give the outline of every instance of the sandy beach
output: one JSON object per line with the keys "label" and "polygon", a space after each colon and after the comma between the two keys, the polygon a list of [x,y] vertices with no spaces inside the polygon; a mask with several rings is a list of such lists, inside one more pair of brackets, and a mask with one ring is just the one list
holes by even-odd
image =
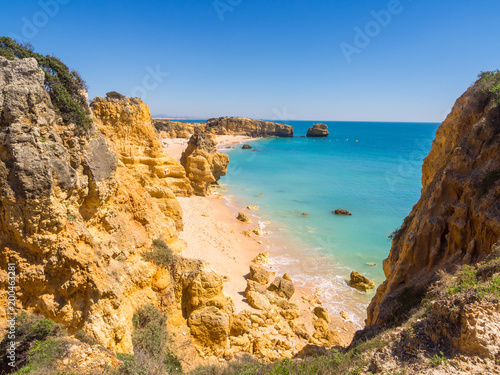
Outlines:
{"label": "sandy beach", "polygon": [[[161,141],[167,153],[168,154],[178,160],[180,160],[182,153],[185,149],[190,138],[162,138]],[[217,145],[218,149],[222,149],[234,147],[238,145],[253,141],[259,139],[241,135],[216,135]]]}
{"label": "sandy beach", "polygon": [[[244,293],[249,275],[249,266],[252,260],[260,253],[269,251],[272,258],[275,245],[264,231],[262,236],[248,237],[241,233],[246,230],[252,230],[259,227],[259,211],[248,210],[244,207],[236,207],[230,197],[224,195],[224,188],[222,185],[215,193],[208,197],[195,196],[188,198],[178,198],[183,210],[184,229],[180,237],[187,245],[183,253],[183,257],[206,260],[215,271],[225,277],[224,292],[232,298],[235,304],[236,312],[254,309],[248,304]],[[315,286],[301,287],[296,286],[296,294],[291,298],[293,302],[297,303],[302,311],[310,311],[314,306],[322,303]],[[351,340],[356,330],[355,325],[336,314],[331,314],[333,324],[337,327],[343,344],[347,345]],[[172,156],[180,156],[187,143],[187,139],[164,139],[165,151]],[[219,148],[230,147],[253,140],[252,138],[239,136],[218,136]],[[248,224],[242,223],[236,219],[238,212],[243,212],[249,216],[252,222]],[[268,269],[274,271],[273,266],[269,264]]]}

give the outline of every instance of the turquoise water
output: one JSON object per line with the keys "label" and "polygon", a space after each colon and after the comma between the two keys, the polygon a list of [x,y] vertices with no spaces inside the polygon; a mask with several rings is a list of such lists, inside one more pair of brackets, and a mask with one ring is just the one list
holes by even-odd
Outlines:
{"label": "turquoise water", "polygon": [[[274,266],[280,271],[292,272],[294,280],[300,284],[320,286],[324,297],[334,310],[350,310],[357,317],[360,324],[367,304],[374,292],[358,293],[347,287],[344,279],[352,270],[356,270],[379,283],[383,282],[382,260],[386,258],[390,249],[389,234],[398,228],[420,196],[422,162],[430,149],[438,124],[412,123],[323,122],[329,126],[329,138],[300,138],[314,122],[306,121],[288,121],[294,128],[295,138],[269,138],[251,142],[256,152],[239,148],[226,151],[230,158],[228,174],[219,181],[224,185],[236,206],[259,205],[257,213],[261,222],[270,221],[266,228],[280,245],[270,249]],[[352,212],[352,216],[337,216],[331,212],[339,207]],[[375,267],[365,263],[377,263]],[[303,211],[310,216],[302,216]]]}

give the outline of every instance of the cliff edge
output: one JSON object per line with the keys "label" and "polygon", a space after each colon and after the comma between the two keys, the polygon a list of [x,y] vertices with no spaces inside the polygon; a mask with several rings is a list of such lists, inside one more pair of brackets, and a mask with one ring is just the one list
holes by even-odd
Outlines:
{"label": "cliff edge", "polygon": [[390,326],[398,323],[409,309],[419,304],[429,285],[436,279],[438,270],[453,272],[459,265],[476,263],[486,258],[500,237],[500,161],[499,154],[500,132],[500,107],[498,97],[492,89],[498,80],[498,73],[485,74],[457,100],[450,114],[438,129],[430,152],[424,161],[421,198],[404,221],[403,226],[394,233],[390,254],[383,264],[386,280],[379,288],[368,309],[367,325]]}

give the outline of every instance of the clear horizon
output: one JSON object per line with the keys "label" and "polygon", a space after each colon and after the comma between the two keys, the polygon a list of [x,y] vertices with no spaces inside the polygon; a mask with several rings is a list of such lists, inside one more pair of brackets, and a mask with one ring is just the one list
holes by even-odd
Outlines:
{"label": "clear horizon", "polygon": [[473,2],[444,0],[438,3],[407,0],[360,0],[354,4],[320,0],[314,3],[296,0],[269,2],[261,0],[231,0],[170,2],[152,1],[144,5],[136,1],[80,2],[68,0],[30,0],[22,2],[3,2],[0,34],[31,43],[37,52],[56,55],[71,68],[79,71],[89,86],[89,97],[103,96],[109,91],[117,91],[128,96],[139,96],[149,105],[152,114],[166,114],[170,117],[186,116],[200,118],[235,116],[275,120],[397,122],[442,122],[456,100],[475,80],[480,71],[499,69],[500,56],[499,39],[494,29],[500,10],[500,3],[490,0]]}

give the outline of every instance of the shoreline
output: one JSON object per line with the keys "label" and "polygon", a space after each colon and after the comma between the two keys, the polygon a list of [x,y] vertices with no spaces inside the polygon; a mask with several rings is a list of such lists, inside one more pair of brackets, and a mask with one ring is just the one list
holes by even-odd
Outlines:
{"label": "shoreline", "polygon": [[[177,160],[180,160],[182,153],[185,149],[189,141],[189,138],[160,138],[160,142],[161,142],[166,153]],[[219,151],[221,150],[233,148],[237,145],[241,145],[245,143],[254,141],[260,139],[242,135],[216,135],[217,147]]]}
{"label": "shoreline", "polygon": [[[233,299],[237,313],[243,310],[255,310],[246,302],[245,291],[251,261],[260,253],[269,252],[270,263],[264,267],[277,276],[282,276],[285,272],[291,274],[296,290],[291,300],[299,305],[301,311],[311,311],[314,306],[323,305],[322,288],[316,284],[296,279],[297,272],[291,265],[281,264],[277,261],[283,253],[280,249],[288,249],[291,245],[275,234],[267,231],[274,223],[265,222],[259,215],[259,211],[252,211],[245,208],[229,195],[224,193],[226,190],[222,184],[213,195],[207,197],[195,196],[188,198],[177,197],[183,210],[184,229],[179,238],[187,244],[183,254],[186,258],[201,259],[207,261],[215,271],[224,277],[224,292]],[[329,308],[329,315],[340,336],[342,345],[349,345],[357,329],[361,328],[350,310],[346,305],[347,317],[339,313],[345,309],[338,310]],[[231,148],[235,145],[253,141],[258,139],[242,136],[217,136],[218,148]],[[171,145],[164,148],[166,153],[174,157],[172,149],[180,156],[179,149],[186,146],[188,140],[184,138],[179,142],[166,142]],[[248,237],[241,233],[246,230],[252,230],[258,227],[264,230],[262,236]],[[251,218],[252,222],[247,224],[240,222],[236,219],[238,212],[243,212]],[[300,263],[298,253],[294,260]]]}

